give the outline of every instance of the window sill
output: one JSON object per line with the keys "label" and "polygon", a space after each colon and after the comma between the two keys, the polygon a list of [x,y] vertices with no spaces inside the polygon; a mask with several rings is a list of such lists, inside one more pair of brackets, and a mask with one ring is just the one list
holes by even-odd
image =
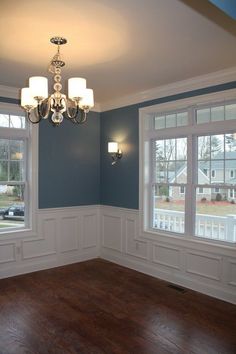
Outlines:
{"label": "window sill", "polygon": [[2,241],[19,239],[31,237],[36,237],[37,235],[35,230],[31,228],[23,228],[21,229],[17,229],[5,231],[1,231],[0,234],[0,242]]}

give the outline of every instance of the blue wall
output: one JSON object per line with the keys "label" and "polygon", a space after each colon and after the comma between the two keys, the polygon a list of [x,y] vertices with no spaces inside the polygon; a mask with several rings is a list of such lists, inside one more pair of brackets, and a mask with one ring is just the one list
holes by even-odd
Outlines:
{"label": "blue wall", "polygon": [[[86,205],[100,204],[100,113],[90,112],[86,123],[81,125],[75,125],[65,119],[60,127],[53,127],[48,120],[43,120],[39,125],[39,151],[38,190],[39,208],[47,208]],[[19,104],[19,100],[10,98],[0,97],[0,102]]]}
{"label": "blue wall", "polygon": [[39,208],[46,208],[61,207],[85,205],[100,204],[100,114],[95,112],[89,112],[87,123],[80,125],[75,125],[65,119],[60,127],[54,127],[46,120],[40,123],[39,128]]}
{"label": "blue wall", "polygon": [[[138,155],[139,143],[138,127],[139,121],[139,108],[152,105],[205,94],[229,89],[236,88],[236,82],[229,83],[215,86],[183,93],[129,106],[116,109],[101,113],[101,200],[101,204],[134,209],[138,209],[139,205],[139,153]],[[113,140],[118,141],[124,153],[123,157],[115,166],[111,166],[111,160],[107,150],[107,142]]]}
{"label": "blue wall", "polygon": [[228,15],[234,19],[236,19],[236,1],[234,0],[208,0],[212,3]]}
{"label": "blue wall", "polygon": [[[77,126],[64,119],[61,127],[55,128],[46,120],[39,124],[39,208],[47,208],[98,204],[138,209],[139,191],[138,187],[139,181],[139,147],[138,134],[139,108],[147,106],[228,89],[236,88],[236,81],[225,84],[170,96],[101,113],[90,112],[86,124]],[[107,151],[107,142],[113,140],[118,141],[124,153],[123,157],[115,166],[111,166],[111,159]],[[1,101],[18,104],[17,100],[0,98]]]}

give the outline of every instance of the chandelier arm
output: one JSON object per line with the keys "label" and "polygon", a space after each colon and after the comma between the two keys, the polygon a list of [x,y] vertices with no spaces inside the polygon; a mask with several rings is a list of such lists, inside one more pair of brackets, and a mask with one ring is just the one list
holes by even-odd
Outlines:
{"label": "chandelier arm", "polygon": [[74,114],[71,112],[70,113],[70,109],[66,104],[66,112],[67,116],[70,120],[74,120],[77,116],[79,112],[79,105],[76,105],[76,110]]}
{"label": "chandelier arm", "polygon": [[[85,123],[85,122],[87,118],[82,116],[83,112],[81,112],[81,116],[78,120],[75,116],[75,118],[69,120],[74,124],[81,124]],[[85,114],[86,116],[86,113]]]}
{"label": "chandelier arm", "polygon": [[36,115],[38,119],[39,120],[35,121],[31,120],[30,116],[30,112],[29,111],[25,112],[27,113],[27,119],[33,124],[38,124],[42,119],[42,117],[37,115]]}
{"label": "chandelier arm", "polygon": [[76,119],[76,120],[78,124],[82,124],[86,122],[87,118],[87,113],[86,112],[82,110],[81,113],[80,119]]}
{"label": "chandelier arm", "polygon": [[[38,117],[41,117],[41,119],[44,118],[42,119],[47,119],[49,115],[50,109],[50,96],[47,100],[46,98],[45,100],[38,103],[36,111]],[[43,115],[42,110],[42,104],[45,103],[46,103],[47,107],[45,115]]]}

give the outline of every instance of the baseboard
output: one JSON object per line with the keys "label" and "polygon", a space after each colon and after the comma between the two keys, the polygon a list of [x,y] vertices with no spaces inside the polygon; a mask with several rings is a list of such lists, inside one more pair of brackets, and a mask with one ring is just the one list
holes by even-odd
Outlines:
{"label": "baseboard", "polygon": [[34,263],[30,264],[26,264],[18,265],[14,268],[12,267],[8,269],[1,270],[0,273],[0,279],[21,275],[48,269],[62,266],[81,262],[89,260],[96,258],[98,258],[98,256],[97,252],[91,252],[93,253],[83,254],[75,257],[71,257],[63,260],[61,259],[53,259],[45,261],[46,260],[42,260],[37,263],[34,260]]}
{"label": "baseboard", "polygon": [[215,287],[207,285],[204,283],[193,281],[193,279],[189,279],[185,277],[175,274],[174,276],[166,272],[156,268],[155,266],[147,262],[141,262],[127,257],[127,256],[119,254],[115,255],[109,252],[102,250],[100,258],[120,265],[140,272],[154,277],[169,282],[182,286],[215,298],[232,303],[232,304],[236,304],[235,294],[226,291],[220,288]]}

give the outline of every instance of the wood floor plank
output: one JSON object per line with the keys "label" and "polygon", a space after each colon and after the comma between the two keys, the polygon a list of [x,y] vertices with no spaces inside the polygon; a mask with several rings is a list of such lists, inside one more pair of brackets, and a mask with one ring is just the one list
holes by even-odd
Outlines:
{"label": "wood floor plank", "polygon": [[236,306],[189,290],[180,293],[175,289],[169,288],[166,282],[117,265],[100,259],[80,263],[1,280],[0,281],[0,354],[68,354],[72,353],[91,354],[100,354],[104,353],[113,354],[188,354],[236,354]]}

